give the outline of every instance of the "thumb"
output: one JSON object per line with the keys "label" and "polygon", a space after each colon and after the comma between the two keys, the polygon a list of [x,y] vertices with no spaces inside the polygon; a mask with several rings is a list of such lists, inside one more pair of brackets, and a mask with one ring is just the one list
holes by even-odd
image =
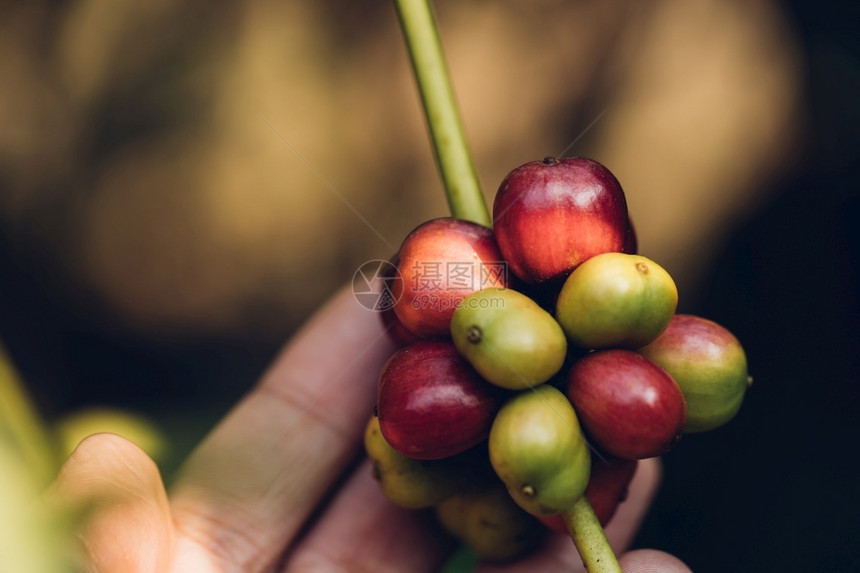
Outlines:
{"label": "thumb", "polygon": [[46,502],[61,509],[73,512],[76,517],[73,528],[81,543],[81,555],[85,570],[107,573],[153,573],[166,570],[171,550],[172,530],[167,495],[156,465],[142,450],[131,442],[115,434],[102,433],[90,436],[81,442],[62,467],[57,478],[46,493]]}
{"label": "thumb", "polygon": [[691,573],[691,569],[684,564],[681,560],[667,553],[661,551],[650,549],[640,549],[626,553],[619,558],[619,564],[625,573]]}

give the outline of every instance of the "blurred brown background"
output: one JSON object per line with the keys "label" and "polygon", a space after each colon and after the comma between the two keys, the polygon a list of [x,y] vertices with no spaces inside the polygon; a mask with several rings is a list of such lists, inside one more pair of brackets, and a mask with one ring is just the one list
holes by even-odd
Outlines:
{"label": "blurred brown background", "polygon": [[[389,257],[411,227],[447,212],[399,29],[391,3],[234,1],[129,3],[84,0],[0,4],[0,333],[45,415],[52,419],[81,406],[104,403],[136,408],[162,424],[183,452],[250,386],[289,334],[366,260]],[[796,197],[786,220],[809,213],[810,192],[839,212],[857,193],[839,174],[849,174],[856,149],[857,62],[853,34],[846,30],[853,8],[807,2],[466,1],[436,3],[439,24],[474,157],[488,201],[506,173],[523,162],[562,153],[591,156],[611,168],[625,188],[643,253],[664,265],[678,281],[682,310],[719,318],[743,338],[769,334],[745,326],[764,300],[796,305],[754,282],[777,276],[767,271],[740,276],[735,257],[753,244],[760,216],[779,217],[786,197]],[[692,496],[714,496],[729,489],[712,483],[716,491],[688,493],[659,505],[641,541],[676,552],[698,571],[735,569],[748,555],[721,562],[680,523]],[[770,256],[750,259],[758,270],[794,249],[786,262],[800,272],[808,258],[822,259],[809,240],[777,242]],[[802,221],[777,224],[774,233],[815,234]],[[767,362],[750,353],[759,385],[770,379]],[[705,513],[701,536],[719,529],[718,517]],[[809,190],[823,171],[837,180],[831,186]],[[777,305],[768,321],[794,311]],[[782,330],[775,330],[769,347],[780,347]],[[819,229],[834,228],[825,216]]]}
{"label": "blurred brown background", "polygon": [[[8,5],[2,13],[3,39],[0,215],[9,255],[39,290],[93,330],[109,329],[169,348],[202,340],[279,342],[366,259],[388,257],[411,227],[447,212],[396,18],[390,3],[309,2],[121,3],[94,1]],[[643,250],[675,273],[688,302],[696,295],[695,283],[705,263],[735,224],[764,199],[762,184],[784,174],[804,120],[801,99],[802,68],[796,39],[779,8],[771,3],[667,2],[644,6],[628,2],[441,2],[438,17],[478,169],[489,201],[505,174],[520,163],[561,152],[595,121],[568,153],[593,156],[611,168],[625,186]],[[207,385],[247,385],[248,381],[210,381]],[[50,398],[61,408],[74,393]]]}

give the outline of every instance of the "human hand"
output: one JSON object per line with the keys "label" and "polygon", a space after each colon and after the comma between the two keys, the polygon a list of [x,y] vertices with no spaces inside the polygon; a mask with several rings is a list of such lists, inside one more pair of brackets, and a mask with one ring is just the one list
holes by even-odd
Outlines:
{"label": "human hand", "polygon": [[[437,572],[455,546],[426,513],[400,509],[383,497],[360,450],[363,430],[373,408],[378,371],[395,349],[378,317],[356,303],[347,289],[340,292],[294,337],[257,386],[219,424],[188,459],[168,495],[154,462],[132,443],[112,434],[98,434],[83,441],[64,465],[45,498],[51,503],[63,506],[87,505],[90,509],[76,524],[83,569],[104,573],[169,572],[346,571]],[[605,532],[616,551],[621,552],[630,542],[656,492],[660,471],[657,460],[641,462],[626,500]],[[538,553],[514,564],[481,566],[480,571],[502,573],[542,570],[577,570],[582,564],[571,540],[560,535],[549,540]],[[619,556],[625,571],[690,571],[678,559],[661,552],[644,550]]]}

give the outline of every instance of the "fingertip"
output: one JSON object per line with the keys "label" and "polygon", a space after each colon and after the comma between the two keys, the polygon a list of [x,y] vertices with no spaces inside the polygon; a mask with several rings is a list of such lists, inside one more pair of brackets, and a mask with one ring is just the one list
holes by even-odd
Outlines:
{"label": "fingertip", "polygon": [[667,553],[653,549],[641,549],[627,552],[619,558],[619,563],[624,573],[691,573],[691,569],[682,561],[676,557]]}
{"label": "fingertip", "polygon": [[93,570],[138,572],[165,570],[170,549],[172,533],[167,496],[156,464],[144,451],[132,442],[116,434],[100,433],[89,436],[81,441],[63,465],[55,481],[46,492],[45,500],[49,505],[74,517],[71,524],[80,542],[81,558]]}
{"label": "fingertip", "polygon": [[51,489],[59,495],[85,498],[92,495],[105,496],[120,492],[126,492],[142,490],[156,494],[163,489],[159,471],[157,465],[139,446],[122,436],[111,433],[97,433],[84,438],[71,453],[63,465]]}
{"label": "fingertip", "polygon": [[[121,462],[125,460],[141,461],[145,459],[151,462],[149,455],[139,446],[132,441],[118,434],[111,432],[98,432],[90,435],[81,440],[71,453],[69,458],[78,457],[88,457],[95,453],[100,461],[110,462],[111,460],[116,459]],[[113,457],[103,457],[104,453],[109,453]]]}

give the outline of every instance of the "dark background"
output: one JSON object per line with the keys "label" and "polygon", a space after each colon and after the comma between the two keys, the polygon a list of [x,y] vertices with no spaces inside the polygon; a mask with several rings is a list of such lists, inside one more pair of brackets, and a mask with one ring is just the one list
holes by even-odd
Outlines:
{"label": "dark background", "polygon": [[857,455],[860,396],[860,180],[860,63],[858,59],[857,8],[837,3],[787,2],[802,35],[808,59],[808,91],[813,121],[798,175],[776,189],[775,199],[734,233],[733,239],[712,270],[708,293],[700,308],[691,309],[726,325],[743,341],[755,381],[736,420],[712,433],[687,436],[665,459],[665,479],[659,498],[637,541],[637,545],[661,548],[680,556],[696,571],[853,571],[860,567],[860,539],[857,530],[860,502],[856,481],[860,467]]}
{"label": "dark background", "polygon": [[[708,273],[707,288],[694,307],[680,308],[724,323],[744,344],[755,381],[736,420],[709,434],[687,436],[665,459],[665,478],[658,500],[635,543],[676,553],[696,571],[844,571],[860,569],[860,543],[856,529],[860,500],[856,492],[858,435],[854,414],[860,410],[860,201],[860,70],[857,8],[842,3],[784,2],[801,38],[807,64],[807,98],[811,120],[803,150],[791,178],[780,182],[754,216],[742,221]],[[27,238],[0,227],[0,336],[26,379],[41,411],[49,420],[88,404],[108,403],[149,413],[175,440],[170,468],[253,382],[282,342],[270,332],[255,336],[148,338],[124,328],[107,317],[78,312],[51,280],[52,259],[32,249],[22,258],[20,247]]]}

